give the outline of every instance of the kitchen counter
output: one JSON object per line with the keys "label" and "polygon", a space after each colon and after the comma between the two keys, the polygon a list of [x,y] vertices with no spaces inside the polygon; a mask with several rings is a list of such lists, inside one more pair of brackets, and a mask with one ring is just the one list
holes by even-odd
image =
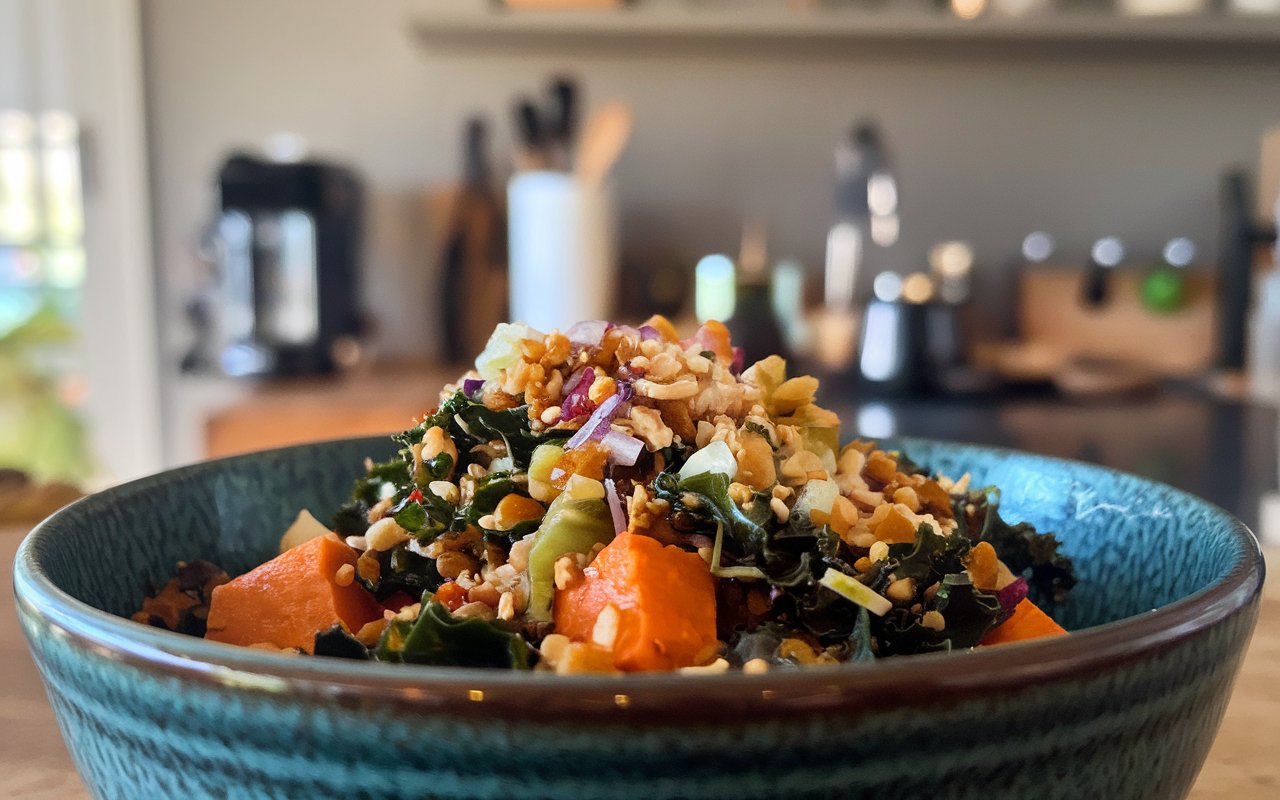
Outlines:
{"label": "kitchen counter", "polygon": [[[1048,396],[1030,395],[994,399],[850,400],[836,389],[825,401],[846,420],[846,429],[868,437],[921,436],[1009,447],[1098,462],[1161,480],[1205,497],[1229,510],[1268,536],[1277,536],[1261,512],[1277,487],[1277,416],[1274,410],[1213,399],[1193,390],[1172,388],[1150,395],[1092,403],[1069,402]],[[1280,741],[1280,578],[1273,572],[1265,587],[1260,619],[1217,741],[1191,795],[1196,800],[1259,800],[1280,795],[1280,760],[1275,759],[1274,742]],[[7,678],[0,687],[0,717],[7,731],[0,749],[0,796],[44,800],[87,797],[73,771],[24,643],[13,608],[11,570],[6,568],[0,592],[0,673]],[[359,396],[379,392],[377,377],[354,382],[285,384],[305,391],[304,406],[316,415],[289,435],[325,438],[363,433],[331,426],[320,416],[322,409],[349,406]],[[290,415],[292,393],[280,385],[260,387],[260,400],[228,409],[222,418],[242,431],[271,431],[270,420]],[[418,414],[418,388],[431,401],[442,377],[417,375],[411,384],[397,377],[394,398],[384,393],[390,417],[400,404]],[[0,526],[0,563],[9,564],[25,529]],[[1280,564],[1280,545],[1263,548],[1270,564]],[[231,450],[262,442],[224,438]]]}

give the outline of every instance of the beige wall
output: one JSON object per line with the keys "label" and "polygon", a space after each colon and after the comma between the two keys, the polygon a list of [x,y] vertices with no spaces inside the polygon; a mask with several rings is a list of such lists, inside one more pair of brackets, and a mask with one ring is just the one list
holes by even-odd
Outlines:
{"label": "beige wall", "polygon": [[211,178],[221,155],[230,145],[259,143],[276,130],[304,133],[317,153],[348,161],[364,172],[375,198],[367,301],[384,315],[384,352],[430,351],[429,253],[422,253],[413,193],[457,174],[459,129],[466,114],[483,110],[503,123],[498,147],[507,152],[508,101],[519,91],[540,91],[548,72],[569,69],[585,80],[591,98],[621,97],[636,106],[637,132],[618,169],[625,249],[633,261],[690,263],[704,252],[735,248],[742,215],[763,215],[770,221],[774,255],[796,255],[817,269],[830,210],[832,145],[858,115],[879,118],[899,165],[904,218],[902,242],[879,265],[917,267],[931,242],[954,237],[974,241],[988,284],[997,287],[1024,233],[1040,227],[1058,235],[1065,257],[1079,261],[1093,238],[1114,232],[1132,243],[1135,254],[1148,259],[1171,235],[1190,235],[1209,249],[1215,232],[1217,179],[1225,164],[1255,162],[1259,135],[1280,118],[1280,53],[1187,52],[1185,45],[1129,51],[1120,46],[866,44],[756,53],[717,49],[596,47],[556,53],[553,46],[507,54],[494,49],[434,53],[415,42],[408,29],[415,11],[436,0],[350,2],[335,0],[149,0],[144,7],[157,247],[170,323],[195,274],[191,246],[212,205]]}

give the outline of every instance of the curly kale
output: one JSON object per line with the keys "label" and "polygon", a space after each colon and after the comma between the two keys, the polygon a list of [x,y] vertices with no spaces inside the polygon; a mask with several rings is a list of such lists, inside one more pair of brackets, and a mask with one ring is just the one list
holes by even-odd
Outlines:
{"label": "curly kale", "polygon": [[993,498],[989,492],[978,490],[956,500],[956,516],[967,536],[974,541],[988,541],[1014,575],[1027,578],[1032,601],[1039,605],[1061,604],[1077,582],[1072,559],[1060,552],[1061,543],[1053,533],[1039,533],[1027,522],[1011,525],[1002,518],[998,509],[998,494]]}
{"label": "curly kale", "polygon": [[469,667],[528,670],[536,660],[536,653],[515,628],[477,618],[456,618],[441,604],[424,597],[425,602],[417,619],[413,621],[393,620],[388,626],[377,646],[372,650],[376,660],[442,666]]}

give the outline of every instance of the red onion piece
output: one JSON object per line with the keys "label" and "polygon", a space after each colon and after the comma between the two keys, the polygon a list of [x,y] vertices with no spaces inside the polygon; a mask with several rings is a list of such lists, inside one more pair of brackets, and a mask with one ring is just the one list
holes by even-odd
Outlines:
{"label": "red onion piece", "polygon": [[997,599],[1003,611],[1010,612],[1023,600],[1027,597],[1029,588],[1027,580],[1023,577],[1019,577],[1006,586],[997,593]]}
{"label": "red onion piece", "polygon": [[600,441],[610,451],[610,460],[615,464],[622,466],[634,466],[640,454],[644,448],[644,443],[640,440],[617,431],[609,430]]}
{"label": "red onion piece", "polygon": [[680,539],[687,545],[697,548],[714,548],[714,541],[712,538],[702,534],[683,534]]}
{"label": "red onion piece", "polygon": [[566,444],[565,449],[573,449],[582,445],[588,441],[600,441],[610,430],[610,424],[624,403],[623,393],[619,391],[604,400],[594,411],[583,426],[572,436]]}
{"label": "red onion piece", "polygon": [[580,367],[570,375],[563,385],[563,390],[566,396],[573,392],[578,386],[585,374],[590,370],[594,378],[594,367]]}
{"label": "red onion piece", "polygon": [[602,320],[591,320],[576,323],[567,330],[565,335],[571,343],[582,346],[598,347],[602,344],[605,334],[611,326],[609,322]]}
{"label": "red onion piece", "polygon": [[640,337],[642,341],[657,340],[661,340],[663,335],[654,327],[650,325],[645,325],[640,327],[639,331]]}
{"label": "red onion piece", "polygon": [[745,352],[742,347],[733,346],[732,351],[733,357],[730,366],[730,373],[736,376],[740,374],[744,368],[745,356]]}
{"label": "red onion piece", "polygon": [[590,400],[588,393],[591,386],[594,382],[596,376],[594,367],[586,367],[575,373],[576,377],[571,376],[570,380],[573,386],[567,389],[565,398],[561,405],[561,419],[570,420],[583,415],[592,413],[596,407],[595,403]]}
{"label": "red onion piece", "polygon": [[469,398],[474,399],[483,386],[485,380],[478,378],[468,378],[463,380],[462,388],[463,394]]}
{"label": "red onion piece", "polygon": [[615,529],[615,533],[624,533],[627,529],[627,520],[625,511],[613,480],[606,478],[604,482],[606,497],[613,521]]}

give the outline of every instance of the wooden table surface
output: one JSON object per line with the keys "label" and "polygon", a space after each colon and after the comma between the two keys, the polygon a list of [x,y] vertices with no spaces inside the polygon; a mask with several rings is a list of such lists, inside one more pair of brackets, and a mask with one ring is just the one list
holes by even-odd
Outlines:
{"label": "wooden table surface", "polygon": [[[1218,737],[1191,795],[1194,800],[1248,800],[1280,797],[1280,648],[1280,578],[1272,574],[1265,589],[1260,620]],[[0,589],[0,673],[5,679],[0,685],[0,722],[5,728],[0,739],[0,797],[28,800],[75,800],[88,796],[73,769],[27,649],[14,611],[10,564],[24,530],[0,527],[0,563],[4,563],[3,585]],[[1267,548],[1268,563],[1280,566],[1280,547]]]}

